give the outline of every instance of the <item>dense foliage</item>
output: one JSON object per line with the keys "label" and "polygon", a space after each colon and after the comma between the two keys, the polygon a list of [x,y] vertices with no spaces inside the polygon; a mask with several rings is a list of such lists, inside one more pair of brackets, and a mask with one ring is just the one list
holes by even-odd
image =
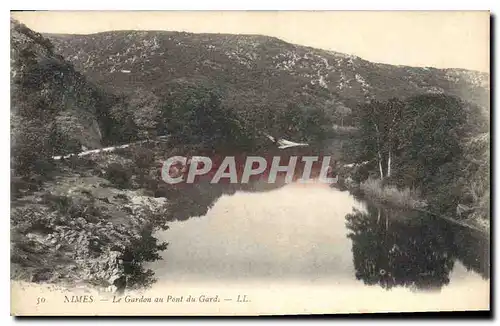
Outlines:
{"label": "dense foliage", "polygon": [[441,95],[421,95],[402,101],[395,99],[384,102],[373,101],[360,107],[356,113],[361,131],[361,136],[358,147],[360,158],[377,162],[373,175],[401,188],[419,189],[434,209],[454,215],[458,206],[465,204],[472,206],[482,204],[482,217],[490,216],[484,209],[487,205],[484,197],[488,196],[489,186],[488,178],[489,154],[488,136],[489,128],[488,120],[482,115],[482,108],[454,97]]}

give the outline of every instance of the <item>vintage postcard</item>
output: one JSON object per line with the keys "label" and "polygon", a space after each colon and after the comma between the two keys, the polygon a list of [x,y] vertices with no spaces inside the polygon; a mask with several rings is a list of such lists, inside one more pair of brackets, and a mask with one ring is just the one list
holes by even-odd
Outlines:
{"label": "vintage postcard", "polygon": [[490,310],[490,13],[486,11],[396,12],[274,11],[26,12],[11,12],[11,123],[11,314],[17,316],[71,315],[166,316],[356,314],[368,313]]}

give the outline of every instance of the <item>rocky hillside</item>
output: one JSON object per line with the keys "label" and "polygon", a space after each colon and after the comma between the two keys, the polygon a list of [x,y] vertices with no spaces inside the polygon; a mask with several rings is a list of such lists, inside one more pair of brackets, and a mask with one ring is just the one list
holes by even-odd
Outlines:
{"label": "rocky hillside", "polygon": [[[154,281],[153,273],[142,266],[144,262],[160,259],[158,253],[166,248],[166,244],[158,241],[152,234],[157,230],[166,227],[166,199],[151,197],[151,192],[144,188],[147,181],[154,180],[148,173],[155,173],[155,166],[146,167],[143,160],[139,160],[135,157],[127,156],[123,154],[101,153],[83,158],[73,157],[67,160],[57,161],[49,179],[37,186],[25,187],[23,183],[12,179],[11,208],[11,278],[34,282],[40,282],[76,284],[91,284],[99,287],[120,290],[127,288],[147,286]],[[137,162],[142,162],[139,168]]]}
{"label": "rocky hillside", "polygon": [[324,108],[332,113],[343,107],[351,108],[370,99],[384,100],[393,97],[403,98],[424,93],[443,93],[457,96],[489,108],[489,74],[458,69],[420,68],[373,63],[354,56],[287,43],[277,38],[255,35],[197,34],[181,32],[153,31],[115,31],[88,35],[47,35],[58,51],[80,71],[98,84],[115,92],[128,92],[140,88],[151,90],[159,95],[167,94],[173,83],[202,83],[214,85],[223,90],[225,101],[241,112],[264,106],[271,109],[282,107],[289,103],[296,103],[303,106]]}
{"label": "rocky hillside", "polygon": [[[69,283],[73,285],[80,283],[91,284],[116,290],[147,285],[153,282],[152,272],[143,268],[142,262],[160,259],[158,252],[166,248],[166,244],[160,243],[152,235],[155,230],[166,227],[163,220],[154,220],[165,215],[162,209],[165,199],[148,196],[137,182],[127,190],[109,180],[131,181],[132,177],[122,175],[133,169],[131,159],[99,154],[93,159],[80,159],[73,157],[67,160],[54,161],[51,157],[58,154],[79,152],[84,148],[100,148],[105,140],[103,126],[107,126],[106,113],[109,97],[73,68],[72,64],[56,53],[50,41],[16,21],[11,20],[11,207],[10,225],[11,263],[11,278],[35,282]],[[117,172],[111,164],[130,164]],[[144,177],[149,171],[142,165],[137,173]]]}
{"label": "rocky hillside", "polygon": [[99,120],[99,108],[104,105],[102,93],[68,62],[61,56],[57,54],[49,40],[12,19],[11,21],[11,112],[13,151],[20,155],[32,153],[41,157],[67,151],[73,151],[82,147],[93,148],[101,147],[102,138]]}

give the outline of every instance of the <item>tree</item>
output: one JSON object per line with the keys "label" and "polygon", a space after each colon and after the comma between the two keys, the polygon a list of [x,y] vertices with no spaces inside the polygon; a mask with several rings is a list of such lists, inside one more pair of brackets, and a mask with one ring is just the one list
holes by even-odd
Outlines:
{"label": "tree", "polygon": [[286,107],[283,111],[273,111],[278,117],[275,122],[275,126],[270,130],[274,130],[277,135],[274,137],[281,138],[293,138],[298,136],[302,138],[303,132],[303,111],[297,104],[293,103],[288,103]]}
{"label": "tree", "polygon": [[38,171],[37,167],[44,166],[44,162],[50,162],[52,152],[49,146],[50,136],[50,126],[40,121],[17,117],[13,117],[11,135],[12,133],[12,142],[11,165],[16,175],[28,175],[32,172],[37,172],[43,174],[43,171]]}
{"label": "tree", "polygon": [[164,122],[161,118],[161,107],[160,100],[154,93],[140,89],[138,89],[129,100],[128,111],[131,116],[133,121],[137,128],[138,137],[142,139],[154,137],[159,135],[158,132]]}
{"label": "tree", "polygon": [[344,119],[350,115],[351,113],[352,115],[352,110],[346,106],[342,104],[340,104],[336,106],[335,110],[335,114],[340,120],[341,124],[340,124],[342,128],[344,125]]}
{"label": "tree", "polygon": [[165,128],[174,139],[183,144],[195,145],[200,148],[222,151],[234,150],[236,148],[243,151],[252,148],[254,144],[253,135],[254,131],[249,129],[236,115],[232,110],[221,104],[220,96],[216,90],[204,87],[195,87],[175,96],[175,93],[165,99],[163,111],[163,116],[165,123]]}
{"label": "tree", "polygon": [[275,108],[267,114],[273,118],[268,118],[268,121],[271,122],[267,130],[275,139],[283,138],[287,138],[299,141],[320,141],[324,139],[328,130],[329,130],[331,121],[323,108],[308,107],[300,106],[294,103],[288,103],[285,108]]}
{"label": "tree", "polygon": [[[404,108],[403,117],[404,124],[399,129],[398,164],[399,170],[396,178],[401,179],[401,174],[407,174],[406,178],[413,186],[422,190],[423,195],[430,199],[430,205],[439,211],[454,210],[464,190],[462,186],[456,182],[463,173],[461,163],[464,158],[464,153],[461,143],[465,141],[476,127],[470,129],[476,123],[470,123],[469,119],[474,115],[472,111],[468,114],[468,104],[455,97],[438,94],[418,96],[408,99]],[[413,175],[408,175],[406,171],[412,171]]]}
{"label": "tree", "polygon": [[[464,153],[464,157],[460,165],[460,177],[457,181],[463,190],[460,203],[466,210],[472,218],[476,219],[480,218],[485,219],[489,219],[491,214],[490,205],[490,144],[489,133],[482,133],[463,142],[462,146]],[[469,217],[468,214],[459,217]]]}
{"label": "tree", "polygon": [[108,120],[106,126],[107,130],[106,131],[107,138],[110,142],[114,144],[119,143],[129,143],[135,141],[139,138],[138,135],[138,129],[136,124],[134,121],[133,116],[129,114],[128,104],[124,98],[122,98],[115,100],[115,104],[110,107],[108,115]]}
{"label": "tree", "polygon": [[392,166],[394,153],[398,146],[398,135],[399,127],[402,121],[402,114],[404,106],[403,102],[397,99],[391,99],[385,102],[380,102],[374,100],[367,104],[361,105],[358,109],[358,115],[361,132],[363,150],[367,152],[370,156],[375,157],[378,163],[380,179],[382,179],[386,176],[390,177],[392,173]]}

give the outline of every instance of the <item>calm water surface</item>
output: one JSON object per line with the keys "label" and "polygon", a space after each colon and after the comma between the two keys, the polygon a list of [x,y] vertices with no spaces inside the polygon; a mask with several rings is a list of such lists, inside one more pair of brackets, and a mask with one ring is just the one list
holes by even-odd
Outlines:
{"label": "calm water surface", "polygon": [[[330,188],[324,185],[306,185],[292,184],[278,189],[262,192],[249,192],[239,191],[216,198],[206,214],[171,223],[170,229],[159,234],[160,239],[170,243],[163,255],[164,259],[151,265],[160,283],[193,284],[212,284],[220,286],[227,284],[252,284],[262,288],[282,285],[289,289],[291,285],[305,288],[316,285],[329,293],[366,293],[368,289],[377,299],[392,292],[405,293],[413,299],[421,293],[432,293],[436,305],[445,298],[456,301],[452,307],[467,300],[466,307],[487,307],[489,280],[489,240],[439,219],[420,213],[377,207],[356,199],[348,192]],[[433,301],[426,297],[425,301],[431,305]],[[406,300],[399,296],[395,301]]]}

